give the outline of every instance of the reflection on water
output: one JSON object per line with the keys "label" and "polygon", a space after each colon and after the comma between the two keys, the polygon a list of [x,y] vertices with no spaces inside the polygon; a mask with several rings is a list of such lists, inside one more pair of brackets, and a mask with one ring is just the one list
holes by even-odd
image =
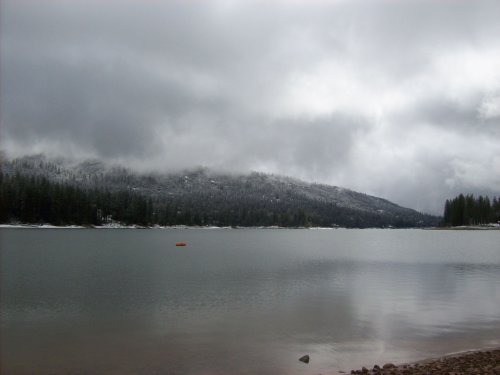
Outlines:
{"label": "reflection on water", "polygon": [[[1,229],[1,373],[20,374],[40,373],[161,374],[294,374],[329,373],[384,361],[404,362],[449,352],[500,344],[500,232],[463,232],[407,230],[80,230],[45,230]],[[304,353],[311,354],[311,363],[306,366],[297,360]],[[174,243],[181,240],[189,243],[187,248],[176,248]]]}

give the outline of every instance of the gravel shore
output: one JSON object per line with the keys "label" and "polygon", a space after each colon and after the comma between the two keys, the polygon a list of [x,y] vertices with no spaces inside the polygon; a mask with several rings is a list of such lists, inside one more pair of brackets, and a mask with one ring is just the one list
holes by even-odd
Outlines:
{"label": "gravel shore", "polygon": [[391,363],[387,363],[382,366],[374,365],[372,369],[364,367],[359,370],[352,370],[350,374],[365,375],[423,375],[432,374],[455,375],[466,374],[483,375],[500,375],[500,349],[488,350],[464,353],[442,357],[438,359],[430,359],[410,364],[396,365]]}

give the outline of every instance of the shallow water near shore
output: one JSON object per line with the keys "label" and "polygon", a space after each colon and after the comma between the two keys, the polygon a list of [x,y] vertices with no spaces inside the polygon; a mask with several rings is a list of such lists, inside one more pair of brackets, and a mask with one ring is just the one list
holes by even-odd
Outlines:
{"label": "shallow water near shore", "polygon": [[[1,373],[22,374],[327,374],[382,362],[408,362],[458,351],[500,345],[500,231],[355,230],[277,230],[255,229],[235,230],[171,229],[143,230],[121,229],[98,230],[86,229],[2,229],[0,233]],[[297,360],[305,353],[312,357],[308,365]],[[187,247],[175,247],[176,242],[187,242]]]}

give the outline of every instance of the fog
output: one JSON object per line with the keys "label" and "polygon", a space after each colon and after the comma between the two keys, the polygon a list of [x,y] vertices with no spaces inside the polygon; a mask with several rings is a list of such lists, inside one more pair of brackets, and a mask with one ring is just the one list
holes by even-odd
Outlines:
{"label": "fog", "polygon": [[233,172],[258,171],[276,173],[344,187],[379,196],[425,212],[441,213],[444,200],[460,193],[500,194],[500,3],[496,1],[332,1],[258,1],[163,1],[3,0],[1,5],[0,96],[0,148],[13,157],[40,152],[55,156],[102,159],[141,171],[170,171],[201,166]]}

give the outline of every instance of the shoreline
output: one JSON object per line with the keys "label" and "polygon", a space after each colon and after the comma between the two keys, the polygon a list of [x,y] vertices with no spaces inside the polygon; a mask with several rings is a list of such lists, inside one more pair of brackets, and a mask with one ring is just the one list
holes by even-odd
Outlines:
{"label": "shoreline", "polygon": [[415,229],[417,230],[428,229],[432,228],[418,228],[420,227],[410,228],[377,227],[361,228],[335,227],[291,227],[269,226],[189,226],[185,225],[165,226],[156,225],[152,226],[128,225],[113,223],[100,226],[87,226],[77,225],[59,226],[48,224],[0,224],[0,228],[21,229],[19,228],[32,229],[234,229],[238,230],[251,229],[267,229],[271,230],[288,229],[326,230],[332,230],[343,229],[347,230],[352,229],[386,229],[390,230],[405,229]]}
{"label": "shoreline", "polygon": [[[9,229],[203,229],[207,230],[230,229],[271,229],[298,229],[321,230],[350,229],[360,229],[358,228],[330,227],[289,227],[267,226],[244,227],[238,226],[186,226],[182,225],[168,226],[161,226],[157,225],[153,226],[128,225],[116,224],[111,224],[99,226],[87,226],[77,225],[59,226],[48,224],[0,224],[0,229],[4,228]],[[365,228],[368,229],[394,229],[392,228]],[[404,228],[408,230],[413,228]]]}
{"label": "shoreline", "polygon": [[[469,350],[446,354],[442,356],[432,357],[412,362],[404,363],[396,365],[392,363],[378,364],[374,364],[372,368],[363,367],[359,369],[350,370],[350,374],[363,375],[416,375],[439,374],[453,375],[468,374],[477,374],[500,375],[500,347],[495,347]],[[338,372],[342,374],[346,372]]]}
{"label": "shoreline", "polygon": [[247,227],[237,226],[186,226],[182,225],[170,226],[161,226],[157,225],[153,226],[127,225],[117,224],[116,223],[98,226],[92,226],[74,225],[60,226],[48,224],[0,224],[0,229],[201,229],[208,230],[233,229],[237,230],[254,229],[283,230],[299,229],[316,230],[336,230],[340,229],[349,230],[418,230],[445,231],[500,231],[500,225],[482,226],[439,227],[413,227],[405,228],[383,227],[354,228],[346,227],[290,227],[268,226],[251,226]]}
{"label": "shoreline", "polygon": [[[234,229],[238,230],[251,229],[288,230],[292,229],[323,230],[361,230],[397,230],[401,229],[406,230],[453,230],[456,228],[424,227],[406,227],[402,228],[390,227],[372,227],[360,228],[335,226],[333,227],[292,227],[270,226],[208,226],[191,226],[185,225],[163,226],[158,225],[148,226],[143,226],[134,224],[128,225],[116,223],[111,223],[98,226],[91,225],[87,226],[81,225],[54,225],[46,223],[41,224],[19,223],[12,223],[10,224],[0,224],[0,229],[4,228],[9,229],[216,229]],[[483,228],[486,229],[500,229],[500,226],[496,227]]]}
{"label": "shoreline", "polygon": [[470,230],[474,231],[475,230],[481,231],[488,230],[500,230],[500,224],[489,224],[487,225],[467,226],[446,227],[439,227],[429,228],[432,230],[452,230],[461,231],[466,230],[464,231]]}

